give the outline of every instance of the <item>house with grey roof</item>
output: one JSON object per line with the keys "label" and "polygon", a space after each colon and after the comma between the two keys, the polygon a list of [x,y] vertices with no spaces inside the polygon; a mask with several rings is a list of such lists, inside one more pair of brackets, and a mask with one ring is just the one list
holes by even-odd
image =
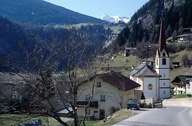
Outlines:
{"label": "house with grey roof", "polygon": [[88,118],[95,119],[102,119],[110,115],[117,110],[128,107],[127,106],[128,100],[137,98],[137,95],[139,95],[136,91],[136,89],[140,87],[140,86],[137,82],[133,81],[127,77],[126,77],[121,74],[120,73],[111,71],[112,72],[103,73],[95,75],[89,79],[83,82],[82,83],[79,87],[78,92],[78,103],[79,107],[78,108],[78,112],[80,116],[85,114],[85,110],[84,109],[86,105],[90,105],[87,111],[87,114]]}

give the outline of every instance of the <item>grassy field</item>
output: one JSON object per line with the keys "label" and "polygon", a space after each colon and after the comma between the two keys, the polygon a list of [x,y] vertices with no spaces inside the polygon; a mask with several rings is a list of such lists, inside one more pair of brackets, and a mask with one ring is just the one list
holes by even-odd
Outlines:
{"label": "grassy field", "polygon": [[6,114],[2,114],[4,115],[0,115],[0,126],[16,126],[21,123],[33,121],[31,120],[41,120],[43,126],[48,126],[48,119],[47,117],[28,115],[20,115]]}
{"label": "grassy field", "polygon": [[126,76],[127,76],[130,71],[131,71],[132,67],[133,66],[134,66],[140,63],[140,59],[135,56],[129,55],[131,56],[127,57],[123,56],[123,54],[115,54],[117,55],[113,55],[110,59],[106,59],[105,61],[98,61],[98,60],[94,63],[99,70],[100,71],[106,71],[109,67],[109,70],[111,70],[120,72]]}
{"label": "grassy field", "polygon": [[[41,120],[42,122],[42,126],[59,126],[59,124],[56,120],[52,119],[51,119],[47,117],[28,115],[16,115],[6,114],[2,114],[4,115],[0,115],[0,126],[16,126],[21,123],[31,122],[33,120]],[[135,113],[133,113],[130,111],[126,109],[122,109],[124,110],[121,110],[113,114],[108,120],[94,121],[88,121],[86,122],[86,126],[111,126],[111,125],[116,123],[129,117],[135,115]]]}
{"label": "grassy field", "polygon": [[[181,75],[191,75],[192,73],[191,74],[192,68],[187,68],[181,67],[179,68],[178,68],[171,70],[170,77],[171,75],[171,80],[173,80],[176,76]],[[187,50],[183,50],[183,51],[173,54],[171,54],[171,61],[174,62],[178,62],[182,63],[182,57],[185,55],[187,55],[192,58],[192,51]]]}
{"label": "grassy field", "polygon": [[191,98],[192,96],[192,95],[180,94],[173,96],[173,98]]}
{"label": "grassy field", "polygon": [[115,113],[111,116],[112,117],[107,120],[95,121],[90,121],[86,122],[86,126],[110,126],[119,122],[132,116],[136,114],[126,109],[122,109],[124,110],[121,110]]}
{"label": "grassy field", "polygon": [[[125,75],[126,76],[128,75],[131,70],[132,66],[136,66],[141,63],[141,59],[140,59],[136,56],[132,56],[132,55],[128,57],[123,56],[122,52],[121,54],[117,54],[113,55],[114,56],[110,59],[106,61],[108,62],[103,63],[102,62],[100,66],[104,67],[108,67],[109,65],[110,70],[113,70],[118,71]],[[171,54],[170,53],[171,61],[172,62],[180,62],[182,65],[182,57],[185,55],[187,55],[192,58],[192,51],[188,50],[184,50],[182,51],[177,53]],[[181,75],[187,75],[191,74],[192,68],[190,68],[178,67],[180,68],[172,69],[170,75],[172,81],[176,76]]]}

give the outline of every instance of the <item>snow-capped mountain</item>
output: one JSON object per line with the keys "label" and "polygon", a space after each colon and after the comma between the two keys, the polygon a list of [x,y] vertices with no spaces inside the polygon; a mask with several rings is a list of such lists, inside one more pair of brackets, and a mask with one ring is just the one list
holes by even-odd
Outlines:
{"label": "snow-capped mountain", "polygon": [[128,23],[129,22],[129,18],[125,17],[113,16],[109,16],[107,15],[102,18],[102,19],[109,22],[113,23],[117,23],[121,22]]}

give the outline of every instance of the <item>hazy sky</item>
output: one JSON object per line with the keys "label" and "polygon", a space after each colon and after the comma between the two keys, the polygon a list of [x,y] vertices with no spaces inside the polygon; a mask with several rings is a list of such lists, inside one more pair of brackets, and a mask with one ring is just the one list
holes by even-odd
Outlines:
{"label": "hazy sky", "polygon": [[44,0],[64,7],[77,12],[91,16],[99,18],[101,18],[105,15],[114,16],[120,16],[131,17],[137,9],[138,9],[149,0]]}

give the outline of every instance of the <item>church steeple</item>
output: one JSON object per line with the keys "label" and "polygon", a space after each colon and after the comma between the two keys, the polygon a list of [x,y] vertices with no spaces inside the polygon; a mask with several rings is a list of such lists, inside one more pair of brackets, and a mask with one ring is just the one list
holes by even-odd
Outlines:
{"label": "church steeple", "polygon": [[161,18],[160,30],[159,39],[159,49],[161,52],[164,48],[166,51],[166,43],[165,32],[164,19]]}
{"label": "church steeple", "polygon": [[159,0],[160,4],[160,11],[159,9],[160,15],[160,25],[159,42],[159,49],[157,49],[157,51],[155,61],[155,68],[156,72],[160,75],[159,82],[159,98],[161,99],[165,99],[170,97],[171,90],[170,77],[170,58],[167,51],[166,45],[165,28],[164,11],[164,0]]}
{"label": "church steeple", "polygon": [[166,42],[165,33],[165,29],[164,14],[164,0],[160,0],[160,26],[159,41],[159,51],[162,51],[164,48],[166,51]]}

